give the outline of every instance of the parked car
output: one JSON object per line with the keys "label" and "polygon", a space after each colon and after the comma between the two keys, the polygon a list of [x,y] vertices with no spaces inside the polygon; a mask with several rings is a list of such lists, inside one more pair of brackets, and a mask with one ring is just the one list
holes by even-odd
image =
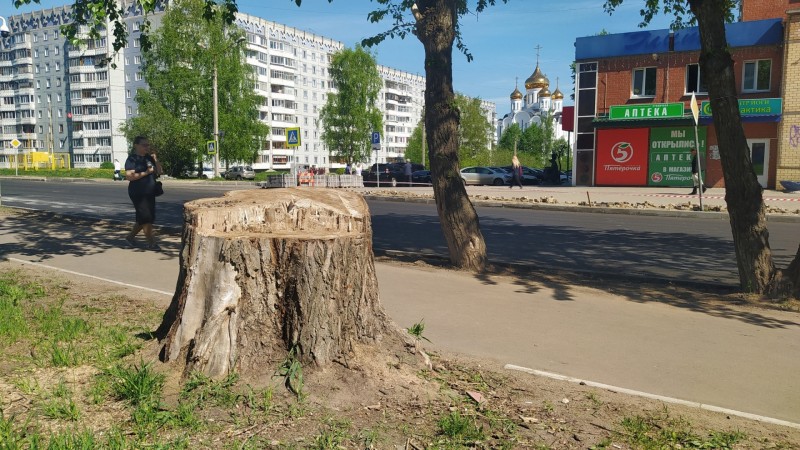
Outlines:
{"label": "parked car", "polygon": [[[362,176],[365,186],[374,186],[379,183],[382,185],[389,185],[393,187],[407,185],[407,179],[404,173],[405,169],[405,163],[375,163],[366,172],[362,172]],[[412,177],[414,171],[424,170],[424,166],[420,164],[412,164]]]}
{"label": "parked car", "polygon": [[[208,167],[204,167],[199,171],[197,168],[185,170],[181,175],[181,177],[188,178],[194,178],[209,179],[214,178],[214,173],[212,168]],[[198,172],[200,173],[198,177]]]}
{"label": "parked car", "polygon": [[483,166],[475,166],[461,169],[460,174],[466,185],[490,185],[501,186],[509,183],[511,179],[511,174],[499,168],[494,168]]}
{"label": "parked car", "polygon": [[231,166],[227,171],[223,173],[223,178],[231,180],[241,180],[245,179],[252,180],[255,178],[255,174],[251,166]]}
{"label": "parked car", "polygon": [[412,183],[417,184],[417,183],[424,184],[432,184],[431,174],[430,170],[419,170],[412,173]]}
{"label": "parked car", "polygon": [[[524,166],[522,166],[523,171],[522,182],[523,185],[540,185],[543,175],[540,169],[531,168]],[[501,167],[508,172],[511,173],[512,165]]]}

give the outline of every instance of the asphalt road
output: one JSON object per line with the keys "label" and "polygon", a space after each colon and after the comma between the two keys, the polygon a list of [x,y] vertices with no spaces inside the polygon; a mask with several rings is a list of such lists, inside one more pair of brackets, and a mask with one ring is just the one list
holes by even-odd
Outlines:
{"label": "asphalt road", "polygon": [[[738,282],[733,245],[728,221],[717,218],[622,215],[485,207],[478,210],[491,261],[529,265],[544,269],[561,269],[628,276],[658,277],[683,282],[714,283],[736,286]],[[0,182],[1,204],[125,222],[132,221],[132,210],[127,195],[127,183],[38,181],[4,179]],[[393,250],[446,257],[447,250],[434,204],[369,200],[373,223],[373,244],[377,251]],[[179,228],[183,222],[183,204],[189,200],[223,195],[226,190],[252,188],[252,185],[170,184],[158,202],[158,224]],[[776,263],[784,267],[793,256],[797,244],[796,223],[770,222],[770,242]]]}

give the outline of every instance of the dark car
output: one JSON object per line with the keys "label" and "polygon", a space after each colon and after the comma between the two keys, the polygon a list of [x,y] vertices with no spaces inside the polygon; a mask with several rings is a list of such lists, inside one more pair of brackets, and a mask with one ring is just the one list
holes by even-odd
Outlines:
{"label": "dark car", "polygon": [[[375,186],[379,184],[394,187],[399,186],[408,185],[407,178],[405,174],[405,163],[382,163],[378,164],[373,164],[367,171],[362,173],[363,180],[365,186]],[[412,172],[425,169],[421,164],[412,164]]]}
{"label": "dark car", "polygon": [[412,182],[414,185],[421,184],[431,184],[432,182],[431,174],[430,170],[419,170],[412,173]]}
{"label": "dark car", "polygon": [[[524,166],[522,166],[523,171],[522,182],[523,185],[537,185],[541,184],[543,174],[540,169],[531,168]],[[512,166],[504,166],[503,169],[510,173],[512,170]]]}

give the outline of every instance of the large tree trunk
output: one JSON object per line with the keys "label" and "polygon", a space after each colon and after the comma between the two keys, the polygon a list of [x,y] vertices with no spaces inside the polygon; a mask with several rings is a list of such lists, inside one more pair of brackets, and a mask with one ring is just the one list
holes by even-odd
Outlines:
{"label": "large tree trunk", "polygon": [[689,4],[698,22],[702,49],[700,59],[701,69],[706,76],[720,154],[726,191],[726,199],[737,260],[741,288],[746,292],[767,293],[773,290],[778,277],[769,246],[765,209],[762,197],[762,189],[758,182],[750,160],[748,148],[739,112],[738,99],[733,68],[733,61],[729,52],[724,25],[727,0],[690,0]]}
{"label": "large tree trunk", "polygon": [[379,303],[377,280],[373,261],[371,223],[367,204],[358,194],[337,189],[286,189],[231,191],[221,198],[201,199],[186,204],[179,279],[172,302],[157,333],[163,341],[162,360],[186,362],[185,374],[195,369],[215,378],[233,371],[243,374],[262,374],[286,358],[287,350],[294,348],[301,362],[323,366],[333,361],[345,363],[357,344],[375,342],[398,330],[389,320]]}
{"label": "large tree trunk", "polygon": [[483,271],[486,265],[486,245],[480,229],[478,216],[467,194],[461,178],[458,157],[458,136],[459,114],[455,104],[452,74],[452,51],[457,25],[457,0],[422,0],[417,2],[418,10],[416,33],[425,50],[426,89],[425,96],[425,124],[427,148],[431,168],[433,189],[441,227],[447,243],[452,264],[457,267],[474,271]]}

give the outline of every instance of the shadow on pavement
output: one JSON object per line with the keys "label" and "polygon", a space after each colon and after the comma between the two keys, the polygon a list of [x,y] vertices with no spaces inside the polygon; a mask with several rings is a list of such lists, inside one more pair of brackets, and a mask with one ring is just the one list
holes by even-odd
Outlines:
{"label": "shadow on pavement", "polygon": [[[44,212],[21,211],[4,217],[0,225],[0,235],[14,235],[13,242],[0,242],[0,257],[15,254],[34,258],[38,261],[45,261],[59,255],[69,255],[77,257],[100,254],[114,248],[125,248],[138,252],[151,252],[144,248],[144,239],[140,232],[136,248],[131,248],[123,238],[130,229],[130,225],[100,221],[94,221]],[[160,238],[159,243],[162,249],[158,252],[162,257],[171,258],[178,257],[180,249],[178,244]]]}

